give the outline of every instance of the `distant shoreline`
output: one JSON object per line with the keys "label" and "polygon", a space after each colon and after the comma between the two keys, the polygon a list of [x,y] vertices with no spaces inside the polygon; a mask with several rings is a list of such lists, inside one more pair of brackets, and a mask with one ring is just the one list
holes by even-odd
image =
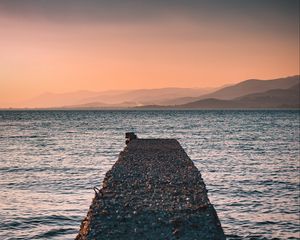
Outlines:
{"label": "distant shoreline", "polygon": [[220,88],[212,92],[205,92],[193,89],[176,88],[148,89],[133,90],[116,94],[117,93],[103,94],[99,93],[95,95],[95,93],[83,97],[81,92],[72,92],[64,94],[56,94],[50,93],[41,95],[26,102],[20,103],[7,103],[0,107],[1,110],[20,110],[95,110],[127,110],[131,109],[170,110],[192,109],[199,110],[213,109],[217,110],[232,109],[300,109],[300,75],[286,77],[268,80],[252,79],[245,80],[236,84]]}
{"label": "distant shoreline", "polygon": [[166,108],[162,107],[164,108],[90,108],[80,109],[73,108],[75,109],[49,108],[6,108],[0,109],[0,111],[266,111],[270,110],[271,111],[275,110],[279,111],[286,110],[284,111],[296,110],[300,111],[300,107],[290,108]]}

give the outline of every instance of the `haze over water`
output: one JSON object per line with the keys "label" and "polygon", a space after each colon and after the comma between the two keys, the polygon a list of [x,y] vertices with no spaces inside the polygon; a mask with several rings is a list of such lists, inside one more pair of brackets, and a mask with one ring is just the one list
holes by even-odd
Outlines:
{"label": "haze over water", "polygon": [[79,229],[81,221],[85,216],[94,194],[92,187],[100,185],[105,174],[117,159],[119,153],[124,147],[124,132],[135,131],[140,137],[147,138],[158,137],[177,138],[200,171],[209,190],[209,198],[216,209],[228,239],[299,239],[299,156],[300,152],[299,111],[293,111],[0,111],[0,118],[0,239],[74,239]]}

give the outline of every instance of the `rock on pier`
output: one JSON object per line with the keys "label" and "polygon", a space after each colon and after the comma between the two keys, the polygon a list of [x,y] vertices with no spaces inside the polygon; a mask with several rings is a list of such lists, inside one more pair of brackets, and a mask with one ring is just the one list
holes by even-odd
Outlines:
{"label": "rock on pier", "polygon": [[134,239],[138,240],[147,239],[186,239],[190,240],[197,239],[203,240],[226,239],[215,210],[208,198],[206,188],[200,173],[176,139],[142,139],[130,138],[124,150],[120,153],[119,158],[110,171],[107,172],[101,189],[95,189],[95,195],[86,218],[82,222],[79,233],[75,240],[98,239]]}

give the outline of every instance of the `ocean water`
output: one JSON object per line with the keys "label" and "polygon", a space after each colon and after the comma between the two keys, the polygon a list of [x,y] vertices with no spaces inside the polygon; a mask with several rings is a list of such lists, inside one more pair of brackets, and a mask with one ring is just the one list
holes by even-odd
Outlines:
{"label": "ocean water", "polygon": [[85,216],[94,195],[93,187],[101,184],[105,174],[117,159],[119,153],[124,147],[124,132],[133,130],[142,138],[152,137],[177,138],[201,172],[209,192],[209,197],[216,209],[228,239],[300,239],[299,193],[300,115],[300,111],[265,111],[258,111],[0,111],[0,239],[73,239],[78,232],[81,221]]}

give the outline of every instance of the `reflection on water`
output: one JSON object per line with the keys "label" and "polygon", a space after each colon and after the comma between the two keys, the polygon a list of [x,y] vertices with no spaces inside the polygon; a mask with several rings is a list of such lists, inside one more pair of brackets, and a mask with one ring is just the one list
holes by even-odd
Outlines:
{"label": "reflection on water", "polygon": [[299,153],[299,111],[67,111],[15,111],[9,112],[1,111],[0,116],[0,235],[1,239],[73,239],[79,229],[80,223],[86,214],[93,195],[92,187],[100,184],[105,174],[117,159],[118,153],[124,148],[124,131],[135,131],[142,137],[160,137],[177,138],[201,172],[209,190],[209,196],[217,211],[228,239],[299,239]]}

